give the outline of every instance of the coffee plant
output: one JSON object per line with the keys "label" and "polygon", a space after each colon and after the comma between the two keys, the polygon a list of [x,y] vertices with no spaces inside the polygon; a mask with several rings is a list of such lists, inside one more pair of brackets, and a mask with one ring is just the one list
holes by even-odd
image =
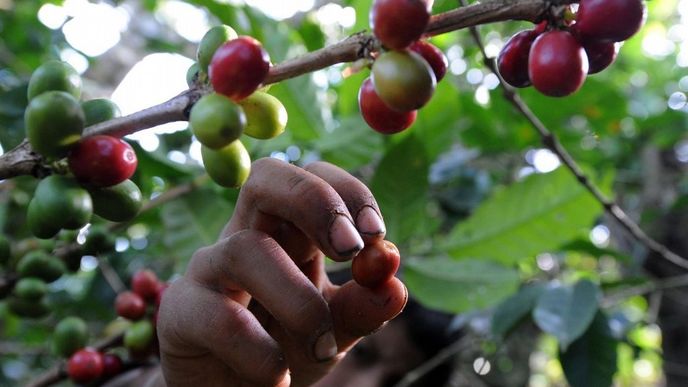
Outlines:
{"label": "coffee plant", "polygon": [[[350,0],[319,2],[286,18],[267,15],[277,10],[239,1],[195,0],[39,1],[0,1],[0,286],[0,385],[102,384],[130,370],[158,363],[157,310],[167,285],[183,273],[194,250],[214,243],[231,213],[254,160],[269,156],[299,165],[322,159],[350,171],[370,187],[384,215],[388,234],[365,248],[350,263],[353,280],[372,289],[398,274],[416,300],[429,308],[458,315],[454,326],[462,338],[449,348],[460,378],[470,385],[556,385],[587,386],[686,385],[685,337],[688,248],[682,231],[687,224],[688,102],[688,0],[492,0],[481,2],[442,0]],[[146,76],[187,85],[165,101],[151,101],[145,109],[131,111],[116,90],[144,56],[164,52],[184,58],[183,72],[159,68]],[[79,10],[111,10],[113,20],[127,14],[119,43],[96,55],[78,44],[70,30],[83,15]],[[161,131],[157,126],[182,121],[185,128]],[[421,367],[398,384],[407,386],[426,368]],[[137,84],[136,96],[155,92]],[[203,25],[194,35],[182,26]],[[155,139],[152,147],[140,135]]]}

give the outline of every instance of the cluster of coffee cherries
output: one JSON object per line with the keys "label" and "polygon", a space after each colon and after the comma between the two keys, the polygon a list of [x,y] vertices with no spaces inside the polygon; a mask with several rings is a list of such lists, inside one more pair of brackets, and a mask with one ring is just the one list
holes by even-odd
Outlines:
{"label": "cluster of coffee cherries", "polygon": [[[115,300],[115,309],[118,315],[128,320],[128,326],[124,329],[123,345],[132,360],[146,359],[150,355],[156,353],[156,344],[155,321],[160,300],[167,284],[159,280],[154,272],[145,269],[136,272],[131,279],[131,290],[120,293]],[[68,359],[66,369],[68,377],[74,382],[84,384],[100,381],[104,381],[120,373],[124,368],[122,358],[114,352],[106,353],[87,346],[88,340],[88,330],[84,321],[77,317],[67,317],[57,325],[53,338],[53,345],[56,353]]]}
{"label": "cluster of coffee cherries", "polygon": [[597,73],[605,69],[615,61],[621,42],[633,36],[642,26],[644,19],[644,5],[642,0],[580,0],[576,14],[565,13],[564,20],[546,21],[539,24],[534,29],[519,32],[510,38],[498,56],[498,70],[503,79],[512,86],[520,88],[531,85],[542,94],[553,97],[561,97],[571,95],[580,89],[588,75]]}
{"label": "cluster of coffee cherries", "polygon": [[120,138],[104,135],[82,137],[84,128],[119,116],[119,108],[109,99],[96,99],[80,102],[81,90],[81,79],[75,69],[65,62],[51,60],[44,63],[33,72],[28,85],[28,94],[29,103],[25,111],[26,136],[33,150],[49,161],[58,161],[67,157],[68,173],[50,175],[39,182],[28,208],[27,223],[32,233],[39,238],[53,238],[61,229],[74,230],[84,227],[94,213],[105,219],[118,222],[128,220],[137,215],[141,204],[141,191],[130,179],[137,167],[137,157],[131,146]]}
{"label": "cluster of coffee cherries", "polygon": [[205,169],[210,177],[218,184],[225,187],[240,187],[248,177],[251,161],[250,156],[240,138],[242,134],[258,139],[272,139],[284,131],[287,121],[287,112],[281,102],[264,90],[258,90],[267,77],[270,67],[270,57],[259,41],[249,36],[239,36],[230,26],[220,25],[209,29],[199,43],[197,54],[197,62],[192,65],[187,73],[187,81],[190,87],[209,82],[214,91],[202,97],[195,103],[190,112],[189,123],[192,132],[201,144],[201,153]]}
{"label": "cluster of coffee cherries", "polygon": [[70,379],[76,383],[89,383],[97,379],[106,380],[122,372],[124,368],[122,358],[114,352],[103,352],[91,347],[87,347],[89,336],[88,326],[84,320],[76,316],[68,316],[59,321],[55,328],[53,335],[53,350],[59,356],[67,359],[66,372]]}
{"label": "cluster of coffee cherries", "polygon": [[[114,237],[102,227],[96,226],[90,226],[85,241],[82,245],[75,244],[74,240],[76,236],[74,232],[63,232],[55,243],[51,240],[43,241],[37,247],[34,243],[16,244],[14,249],[6,236],[0,236],[0,268],[3,272],[8,274],[10,279],[0,295],[0,299],[7,297],[7,304],[9,311],[20,317],[27,318],[41,318],[46,316],[51,312],[47,297],[48,285],[63,276],[66,272],[79,270],[81,259],[84,255],[95,255],[114,251],[115,245]],[[64,253],[59,257],[53,253],[58,249]]]}
{"label": "cluster of coffee cherries", "polygon": [[359,109],[364,120],[373,129],[381,133],[390,134],[401,132],[411,126],[417,117],[417,110],[424,106],[432,97],[437,83],[445,76],[447,68],[447,59],[439,49],[425,40],[420,40],[430,20],[432,1],[426,0],[374,0],[370,15],[370,24],[375,36],[387,50],[377,56],[372,66],[372,75],[361,84],[358,96]]}

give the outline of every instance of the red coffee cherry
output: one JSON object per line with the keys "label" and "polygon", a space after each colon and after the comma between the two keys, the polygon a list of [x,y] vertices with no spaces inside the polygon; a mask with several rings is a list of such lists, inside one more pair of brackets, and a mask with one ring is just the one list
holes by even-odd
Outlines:
{"label": "red coffee cherry", "polygon": [[619,43],[609,42],[594,42],[590,43],[587,43],[583,46],[588,58],[589,65],[588,74],[593,74],[598,73],[610,66],[615,60],[617,56],[619,48]]}
{"label": "red coffee cherry", "polygon": [[418,109],[423,106],[432,98],[436,85],[436,80],[432,68],[419,54],[406,50],[400,51],[388,51],[378,56],[373,65],[371,78],[377,95],[392,109],[400,111],[410,111]]}
{"label": "red coffee cherry", "polygon": [[417,116],[417,110],[403,112],[397,111],[390,108],[382,101],[375,91],[371,79],[367,78],[360,87],[358,97],[359,109],[363,118],[372,129],[384,134],[391,134],[400,132],[412,125]]}
{"label": "red coffee cherry", "polygon": [[139,294],[129,291],[118,294],[115,300],[115,307],[116,313],[120,316],[134,321],[143,318],[146,312],[146,304],[144,299]]}
{"label": "red coffee cherry", "polygon": [[409,50],[417,53],[423,57],[433,70],[437,83],[445,76],[448,66],[448,62],[447,58],[439,48],[426,41],[419,40],[414,42],[409,46]]}
{"label": "red coffee cherry", "polygon": [[575,25],[580,34],[580,37],[586,42],[598,41],[609,42],[619,42],[628,39],[638,31],[642,25],[644,20],[644,5],[642,0],[580,0]]}
{"label": "red coffee cherry", "polygon": [[133,149],[127,142],[115,137],[104,135],[95,135],[81,140],[71,149],[68,158],[68,164],[71,171],[80,182],[100,187],[106,187],[115,185],[129,179],[135,172],[137,165],[137,157]]}
{"label": "red coffee cherry", "polygon": [[252,94],[267,77],[270,66],[270,57],[259,41],[249,36],[240,36],[239,38],[228,41],[217,49],[210,64],[209,75],[211,83],[215,91],[228,97],[236,102]]}
{"label": "red coffee cherry", "polygon": [[131,280],[131,287],[132,291],[148,301],[156,300],[155,299],[158,293],[159,283],[157,276],[153,271],[147,269],[138,271],[134,274]]}
{"label": "red coffee cherry", "polygon": [[72,380],[77,383],[88,383],[97,379],[103,375],[104,367],[102,354],[94,349],[89,348],[85,348],[74,353],[69,359],[67,365],[67,373]]}
{"label": "red coffee cherry", "polygon": [[379,286],[390,280],[398,270],[400,263],[400,257],[398,249],[391,241],[381,240],[365,247],[354,258],[352,264],[352,275],[354,280],[360,285],[369,288],[374,288]]}
{"label": "red coffee cherry", "polygon": [[121,359],[118,355],[109,353],[102,356],[104,369],[103,370],[103,376],[110,377],[117,375],[121,373],[123,367],[123,363]]}
{"label": "red coffee cherry", "polygon": [[528,60],[531,47],[534,40],[541,34],[535,30],[525,30],[517,33],[510,38],[499,53],[497,62],[498,70],[503,79],[511,86],[519,88],[530,86],[531,82],[528,73]]}
{"label": "red coffee cherry", "polygon": [[419,39],[425,30],[430,18],[430,11],[432,4],[423,0],[375,0],[372,6],[370,14],[370,24],[374,34],[382,43],[386,47],[392,49],[401,49],[407,47],[414,41]]}
{"label": "red coffee cherry", "polygon": [[552,30],[542,34],[533,42],[529,55],[529,77],[534,87],[543,94],[554,97],[561,97],[569,95],[578,90],[584,82],[588,69],[588,61],[584,50],[579,42],[569,32],[560,30]]}

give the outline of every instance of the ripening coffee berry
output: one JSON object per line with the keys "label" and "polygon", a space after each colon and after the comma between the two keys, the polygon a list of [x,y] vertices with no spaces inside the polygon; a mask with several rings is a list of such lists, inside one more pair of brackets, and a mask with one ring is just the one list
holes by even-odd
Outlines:
{"label": "ripening coffee berry", "polygon": [[397,133],[411,126],[415,121],[417,114],[416,110],[403,112],[394,110],[388,107],[380,98],[375,91],[371,79],[367,78],[362,84],[359,91],[358,98],[359,109],[364,120],[373,129],[384,134],[390,134]]}
{"label": "ripening coffee berry", "polygon": [[421,56],[414,52],[404,50],[402,51],[389,51],[382,54],[376,59],[372,67],[372,80],[376,93],[390,108],[400,111],[410,111],[419,109],[430,100],[435,90],[436,80],[432,68]]}
{"label": "ripening coffee berry", "polygon": [[447,58],[439,48],[426,41],[420,40],[414,42],[409,46],[409,50],[417,53],[423,57],[433,70],[437,82],[441,81],[445,75],[448,67],[448,62]]}
{"label": "ripening coffee berry", "polygon": [[102,376],[104,369],[102,354],[94,349],[86,348],[78,351],[69,358],[67,365],[67,372],[70,378],[77,383],[88,383],[93,381]]}
{"label": "ripening coffee berry", "polygon": [[68,164],[71,171],[80,182],[99,187],[108,187],[122,182],[130,178],[134,173],[138,163],[136,154],[131,146],[123,140],[115,137],[104,135],[95,135],[81,140],[72,148],[68,156]]}
{"label": "ripening coffee berry", "polygon": [[146,304],[143,298],[138,294],[130,291],[126,291],[117,295],[115,302],[115,308],[117,315],[135,321],[141,319],[146,314]]}
{"label": "ripening coffee berry", "polygon": [[226,25],[219,25],[211,28],[205,33],[200,42],[197,51],[197,58],[198,68],[203,72],[207,73],[213,56],[218,48],[227,41],[238,38],[238,36],[234,29]]}
{"label": "ripening coffee berry", "polygon": [[619,42],[628,39],[638,31],[643,24],[645,13],[644,5],[642,0],[580,0],[577,13],[575,26],[584,42]]}
{"label": "ripening coffee berry", "polygon": [[591,43],[584,43],[584,48],[588,58],[589,65],[588,74],[595,74],[601,72],[612,64],[616,59],[619,49],[620,43],[608,42],[593,42]]}
{"label": "ripening coffee berry", "polygon": [[424,0],[375,0],[372,6],[370,14],[370,24],[374,34],[382,43],[386,47],[392,49],[402,49],[408,46],[414,41],[419,39],[427,27],[430,17],[431,4]]}
{"label": "ripening coffee berry", "polygon": [[391,241],[381,240],[365,247],[354,258],[352,264],[352,275],[354,280],[360,285],[369,288],[374,288],[379,286],[390,280],[394,276],[398,269],[400,264],[400,257],[398,249]]}
{"label": "ripening coffee berry", "polygon": [[31,100],[41,94],[48,91],[62,91],[70,94],[77,99],[81,97],[81,91],[82,81],[77,71],[68,63],[56,60],[49,60],[44,63],[33,72],[29,81],[27,92],[28,99]]}
{"label": "ripening coffee berry", "polygon": [[534,87],[543,94],[553,97],[561,97],[569,95],[577,91],[584,83],[588,69],[588,61],[585,51],[579,42],[571,33],[561,30],[554,30],[543,33],[533,43],[530,50],[528,67],[529,71],[529,77]]}
{"label": "ripening coffee berry", "polygon": [[72,146],[80,139],[85,123],[85,116],[80,103],[73,95],[63,91],[47,91],[33,98],[28,105],[24,114],[26,132],[27,138],[33,149],[40,154],[49,158],[58,159],[66,156]]}
{"label": "ripening coffee berry", "polygon": [[144,299],[148,301],[154,300],[158,292],[159,282],[157,275],[153,271],[146,269],[137,271],[132,277],[131,282],[131,288],[133,292],[139,295]]}
{"label": "ripening coffee berry", "polygon": [[202,144],[213,149],[219,149],[236,140],[240,137],[244,130],[246,123],[246,117],[242,108],[226,96],[215,93],[211,93],[204,96],[195,103],[190,112],[189,125],[193,133]]}
{"label": "ripening coffee berry", "polygon": [[523,88],[531,85],[530,79],[528,73],[528,60],[530,51],[532,44],[539,34],[534,30],[528,30],[517,33],[510,38],[499,53],[497,63],[499,73],[508,84],[514,87]]}
{"label": "ripening coffee berry", "polygon": [[231,188],[237,188],[243,185],[250,173],[251,161],[250,155],[241,140],[236,140],[225,147],[218,150],[214,150],[202,145],[201,148],[201,154],[205,170],[214,182],[221,186]]}
{"label": "ripening coffee berry", "polygon": [[103,372],[103,376],[110,377],[117,375],[121,373],[123,368],[123,363],[120,357],[115,354],[108,353],[103,355],[103,365],[104,367]]}
{"label": "ripening coffee berry", "polygon": [[267,77],[270,66],[270,57],[259,41],[249,36],[240,36],[221,45],[214,54],[209,69],[209,75],[211,83],[215,91],[228,97],[235,101],[239,101],[253,93]]}

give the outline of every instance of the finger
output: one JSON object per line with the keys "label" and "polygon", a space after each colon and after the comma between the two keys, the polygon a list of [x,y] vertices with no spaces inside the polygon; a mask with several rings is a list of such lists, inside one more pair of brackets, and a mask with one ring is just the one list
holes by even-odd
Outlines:
{"label": "finger", "polygon": [[392,278],[391,280],[373,289],[366,288],[359,285],[354,281],[350,281],[335,290],[328,298],[334,326],[335,336],[340,350],[346,349],[362,337],[371,333],[378,329],[386,322],[392,319],[402,311],[408,299],[408,292],[403,283],[396,278]]}
{"label": "finger", "polygon": [[253,163],[249,178],[242,188],[237,206],[237,211],[223,234],[227,236],[241,229],[251,228],[258,229],[272,235],[278,225],[274,217],[283,221],[290,222],[316,243],[320,250],[335,260],[346,260],[351,258],[363,248],[363,241],[355,226],[345,203],[336,191],[322,179],[300,168],[275,159],[265,158]]}
{"label": "finger", "polygon": [[[286,378],[286,364],[279,346],[245,307],[229,298],[188,281],[182,278],[171,285],[167,290],[159,311],[158,334],[160,338],[161,352],[167,380],[194,380],[201,385],[206,385],[202,380],[216,378],[212,371],[225,368],[225,373],[259,385],[276,385]],[[210,360],[204,355],[210,351],[216,360]]]}
{"label": "finger", "polygon": [[309,279],[295,264],[277,242],[265,233],[254,230],[243,230],[202,250],[198,259],[204,259],[206,264],[195,265],[193,271],[189,271],[190,277],[202,284],[218,284],[227,279],[237,284],[254,298],[292,335],[305,347],[309,357],[318,361],[329,359],[336,354],[337,350],[333,333],[329,308],[325,300],[319,291]]}
{"label": "finger", "polygon": [[304,167],[304,169],[320,177],[333,187],[345,202],[349,211],[352,215],[356,226],[358,230],[364,238],[366,243],[370,243],[378,239],[384,238],[386,230],[385,226],[381,213],[374,197],[368,188],[359,180],[344,170],[334,165],[324,162],[314,162]]}

